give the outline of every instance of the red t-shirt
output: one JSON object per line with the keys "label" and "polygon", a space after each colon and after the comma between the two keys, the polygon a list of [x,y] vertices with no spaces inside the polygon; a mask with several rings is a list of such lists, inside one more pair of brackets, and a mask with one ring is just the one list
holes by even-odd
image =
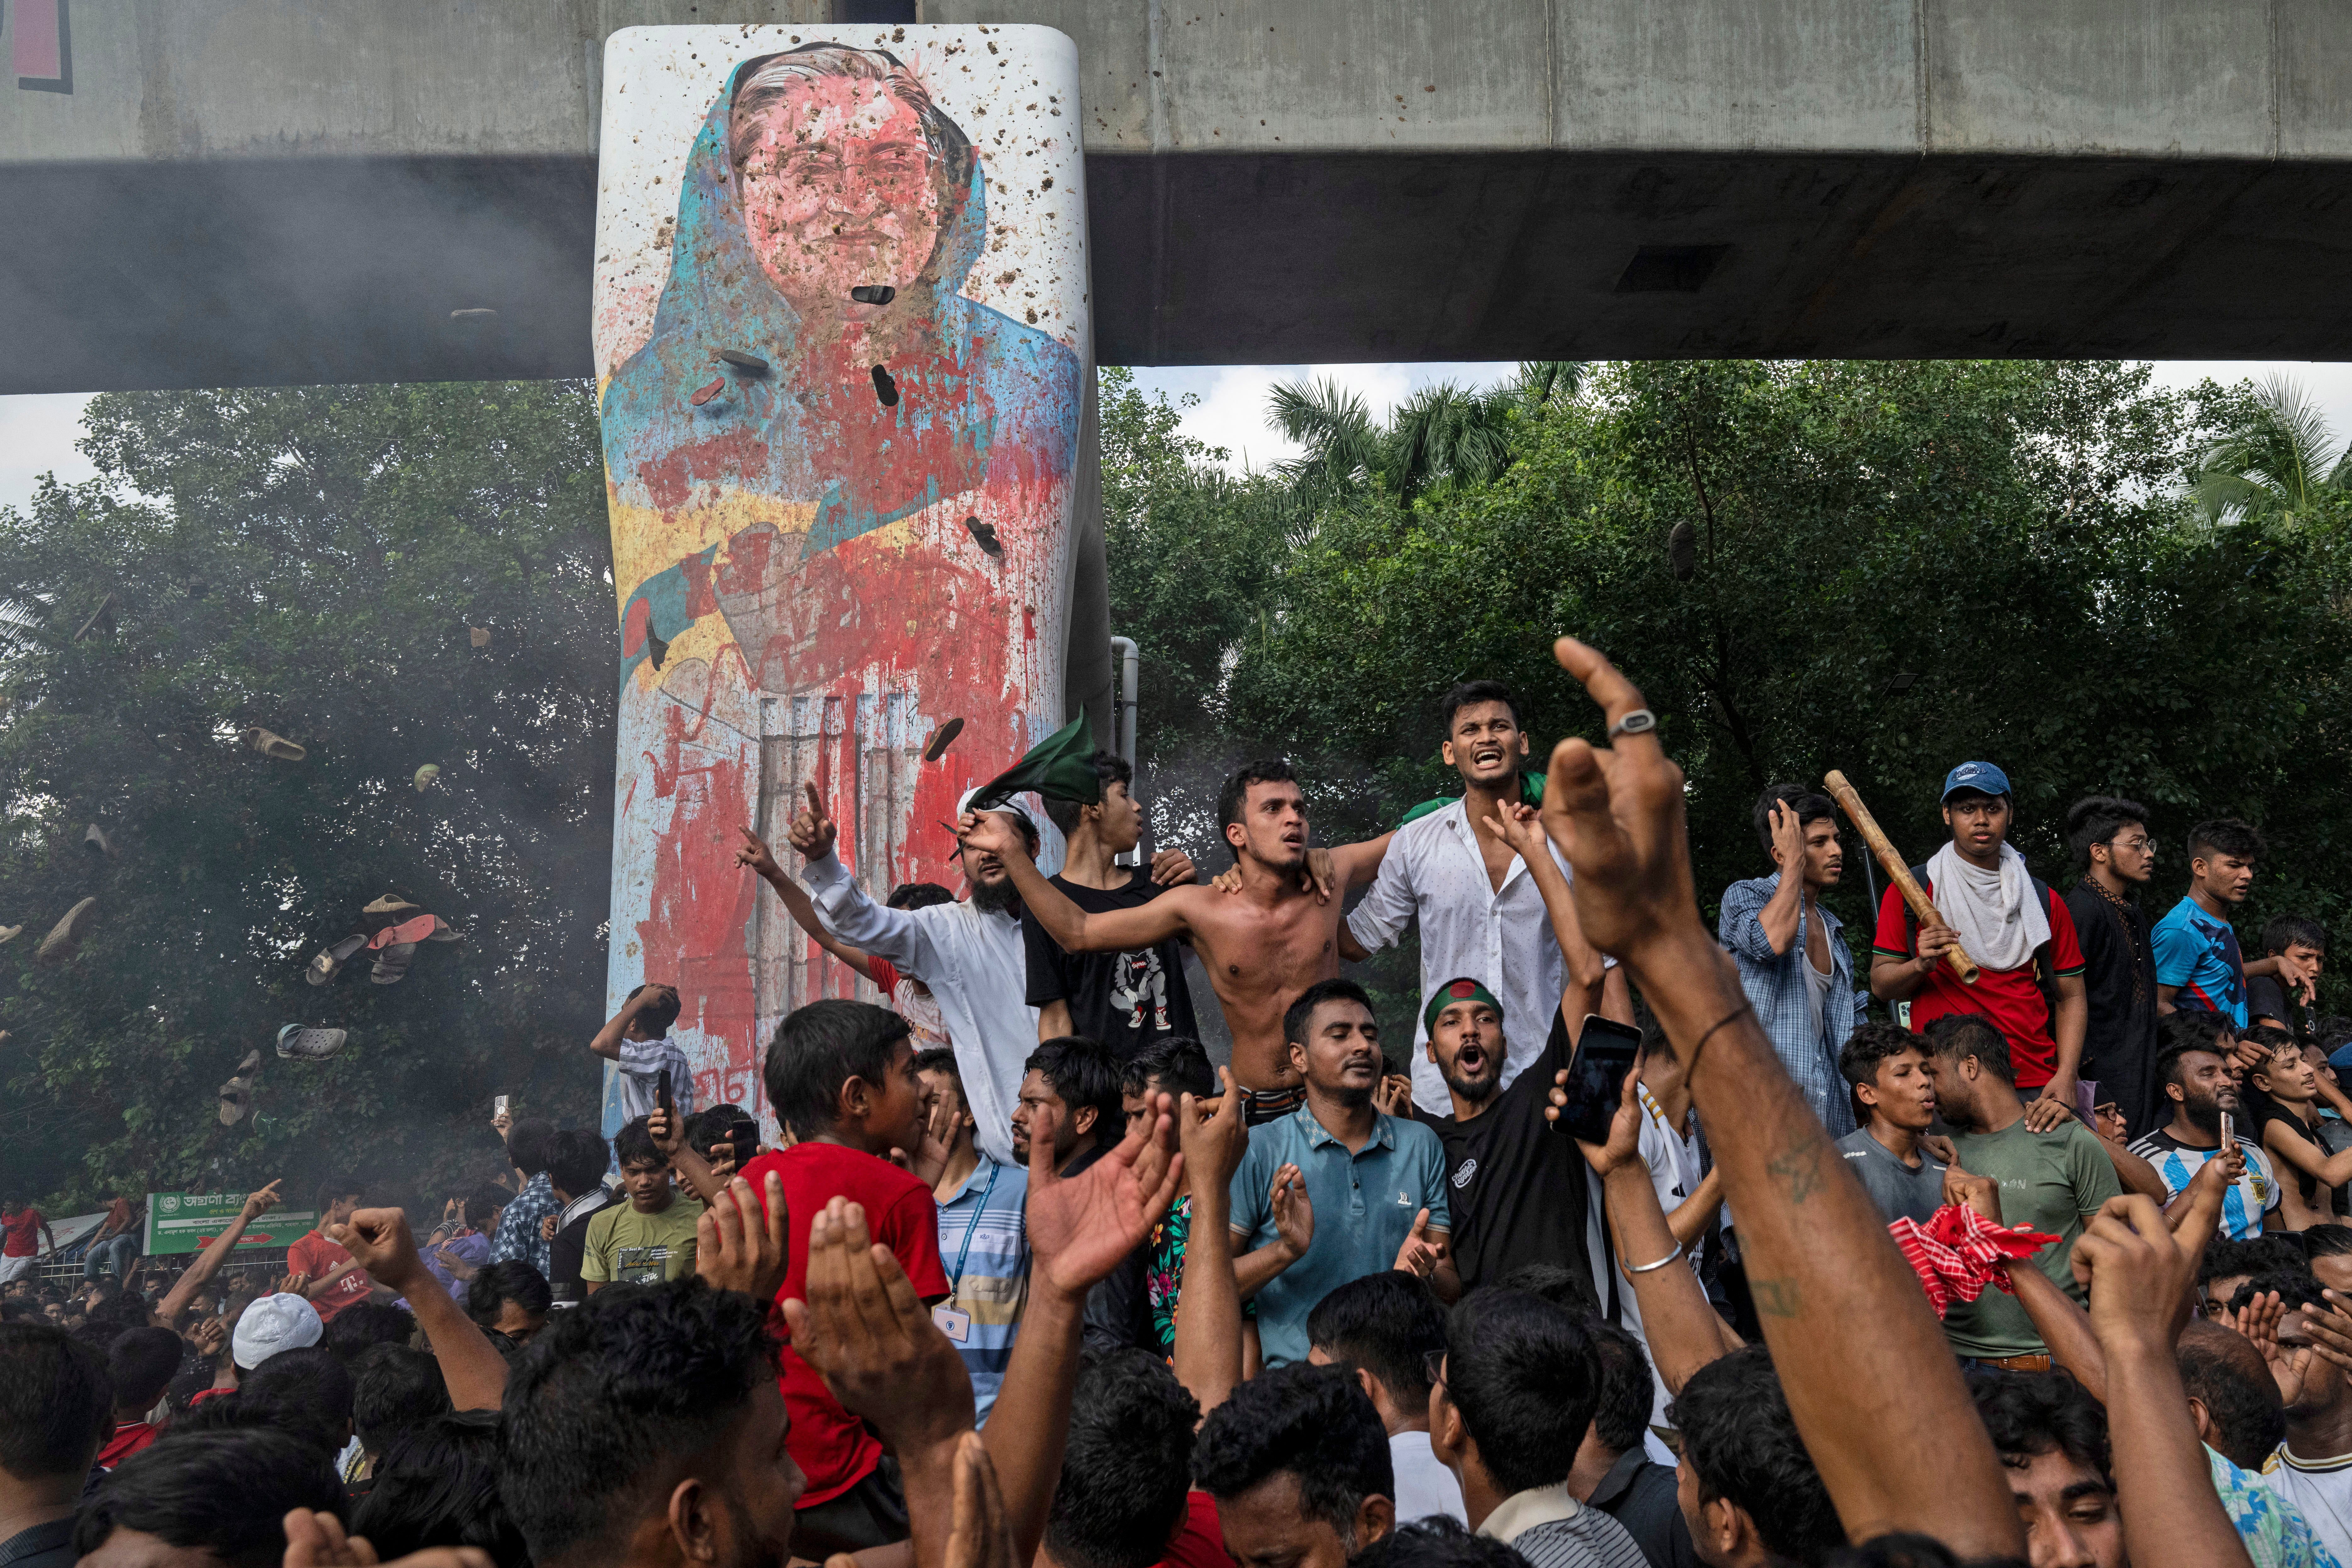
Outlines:
{"label": "red t-shirt", "polygon": [[[2048,1005],[2031,964],[2000,972],[1981,965],[1974,985],[1963,984],[1940,962],[1910,998],[1910,1028],[1922,1033],[1930,1022],[1948,1014],[1974,1012],[1986,1015],[2002,1032],[2010,1046],[2017,1087],[2035,1089],[2048,1083],[2054,1074],[2056,1051],[2051,1032]],[[1890,883],[1883,900],[1874,942],[1875,952],[1900,959],[1916,956],[1912,921],[1899,888]],[[2080,975],[2085,967],[2073,919],[2063,900],[2052,896],[2046,910],[2051,929],[2049,953],[2058,976]]]}
{"label": "red t-shirt", "polygon": [[[288,1251],[288,1270],[306,1275],[313,1286],[350,1258],[349,1251],[314,1229],[298,1240]],[[322,1322],[330,1321],[341,1310],[370,1294],[372,1284],[364,1269],[355,1269],[310,1300]]]}
{"label": "red t-shirt", "polygon": [[1194,1489],[1187,1494],[1187,1511],[1182,1524],[1158,1568],[1233,1568],[1234,1561],[1226,1550],[1214,1499],[1204,1491]]}
{"label": "red t-shirt", "polygon": [[0,1221],[0,1231],[5,1231],[5,1249],[0,1249],[0,1256],[14,1258],[32,1257],[37,1253],[38,1231],[43,1223],[43,1216],[37,1209],[27,1206],[12,1217]]}
{"label": "red t-shirt", "polygon": [[[947,1296],[948,1285],[939,1255],[937,1205],[928,1186],[885,1159],[833,1143],[803,1142],[755,1158],[741,1172],[755,1194],[762,1193],[765,1174],[772,1168],[779,1173],[789,1214],[788,1270],[776,1300],[804,1297],[809,1224],[835,1194],[863,1205],[871,1239],[889,1247],[919,1296],[929,1301]],[[779,1383],[791,1422],[787,1448],[808,1479],[798,1506],[811,1508],[849,1489],[877,1467],[883,1451],[880,1443],[835,1399],[820,1375],[788,1345],[782,1355]]]}
{"label": "red t-shirt", "polygon": [[160,1435],[159,1428],[144,1421],[117,1425],[110,1440],[98,1452],[94,1463],[100,1469],[110,1470],[130,1457],[155,1442]]}

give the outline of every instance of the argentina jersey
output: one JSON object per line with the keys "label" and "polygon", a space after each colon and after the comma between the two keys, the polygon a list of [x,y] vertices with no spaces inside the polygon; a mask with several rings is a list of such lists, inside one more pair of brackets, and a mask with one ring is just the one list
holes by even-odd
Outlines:
{"label": "argentina jersey", "polygon": [[[2246,1162],[2244,1174],[2225,1192],[2220,1233],[2231,1239],[2246,1241],[2262,1234],[2263,1215],[2279,1204],[2279,1192],[2269,1161],[2255,1144],[2242,1137],[2235,1140]],[[2219,1148],[2200,1148],[2181,1143],[2161,1128],[2130,1144],[2130,1152],[2147,1161],[2166,1184],[2168,1201],[2186,1189],[2202,1165],[2218,1155]]]}

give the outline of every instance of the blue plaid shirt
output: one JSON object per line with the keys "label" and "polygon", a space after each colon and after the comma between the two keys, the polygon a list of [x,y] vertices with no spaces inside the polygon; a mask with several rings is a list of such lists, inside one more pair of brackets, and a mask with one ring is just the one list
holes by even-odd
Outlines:
{"label": "blue plaid shirt", "polygon": [[542,1235],[542,1220],[560,1212],[563,1205],[556,1197],[547,1173],[541,1172],[532,1175],[514,1199],[506,1206],[499,1225],[491,1252],[493,1262],[518,1258],[531,1264],[544,1277],[551,1277],[551,1242]]}
{"label": "blue plaid shirt", "polygon": [[1842,937],[1842,923],[1826,907],[1812,906],[1823,921],[1831,959],[1831,980],[1817,1033],[1808,996],[1805,921],[1809,911],[1801,906],[1796,933],[1786,952],[1775,953],[1761,927],[1760,913],[1780,886],[1778,871],[1768,877],[1734,883],[1725,890],[1719,915],[1718,938],[1738,962],[1742,986],[1784,1067],[1833,1140],[1856,1131],[1848,1088],[1836,1064],[1843,1044],[1860,1020],[1855,1004],[1851,955]]}

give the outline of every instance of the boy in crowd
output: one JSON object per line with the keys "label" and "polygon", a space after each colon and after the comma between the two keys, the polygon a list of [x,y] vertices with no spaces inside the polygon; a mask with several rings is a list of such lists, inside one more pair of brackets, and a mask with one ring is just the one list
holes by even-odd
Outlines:
{"label": "boy in crowd", "polygon": [[1862,1016],[1855,1004],[1852,960],[1838,917],[1818,901],[1842,878],[1843,854],[1834,805],[1826,796],[1800,785],[1780,784],[1766,790],[1754,807],[1755,829],[1776,869],[1768,877],[1734,883],[1724,891],[1717,936],[1738,963],[1741,984],[1783,1063],[1832,1138],[1854,1130],[1849,1097],[1840,1078],[1840,1051]]}
{"label": "boy in crowd", "polygon": [[[2156,1071],[2159,1092],[2171,1109],[2170,1121],[2132,1143],[2131,1152],[2151,1164],[2168,1189],[2168,1206],[2178,1202],[2202,1164],[2218,1156],[2231,1161],[2218,1237],[2244,1242],[2279,1226],[2273,1216],[2281,1200],[2272,1166],[2250,1134],[2259,1130],[2240,1123],[2243,1110],[2231,1063],[2235,1051],[2234,1033],[2223,1016],[2210,1011],[2178,1011],[2161,1017]],[[2232,1118],[2233,1148],[2222,1151],[2220,1134],[2223,1115]]]}
{"label": "boy in crowd", "polygon": [[1352,981],[1334,978],[1311,985],[1286,1013],[1293,1070],[1305,1079],[1307,1100],[1297,1110],[1251,1130],[1248,1151],[1230,1185],[1232,1230],[1240,1294],[1256,1298],[1262,1348],[1268,1366],[1305,1361],[1308,1352],[1307,1316],[1328,1291],[1351,1279],[1396,1267],[1430,1279],[1442,1301],[1458,1298],[1461,1285],[1451,1261],[1443,1151],[1435,1135],[1417,1122],[1380,1112],[1372,1099],[1385,1068],[1369,996]]}
{"label": "boy in crowd", "polygon": [[98,1452],[112,1429],[113,1394],[107,1362],[98,1350],[47,1324],[0,1323],[0,1560],[14,1568],[73,1568],[77,1556],[72,1544],[76,1511]]}
{"label": "boy in crowd", "polygon": [[[1181,1278],[1191,1226],[1192,1172],[1187,1168],[1169,1213],[1155,1226],[1150,1237],[1089,1293],[1085,1337],[1089,1349],[1139,1347],[1163,1358],[1172,1355]],[[1124,1125],[1129,1131],[1152,1114],[1162,1094],[1178,1105],[1186,1093],[1195,1097],[1197,1117],[1212,1110],[1218,1093],[1217,1076],[1203,1048],[1193,1039],[1179,1037],[1150,1046],[1125,1063],[1121,1083]]]}
{"label": "boy in crowd", "polygon": [[1570,1486],[1574,1461],[1599,1404],[1600,1370],[1582,1326],[1570,1310],[1528,1291],[1490,1288],[1467,1298],[1448,1315],[1445,1353],[1430,1404],[1433,1447],[1459,1480],[1470,1528],[1512,1547],[1534,1568],[1646,1568],[1645,1558],[1625,1528],[1605,1511],[1581,1504]]}
{"label": "boy in crowd", "polygon": [[668,1032],[682,1010],[677,991],[670,985],[645,983],[630,990],[621,1009],[590,1040],[591,1052],[615,1064],[615,1087],[624,1121],[646,1117],[657,1107],[661,1077],[667,1072],[675,1104],[681,1116],[695,1110],[693,1076],[686,1056]]}
{"label": "boy in crowd", "polygon": [[1925,1225],[1944,1204],[1946,1164],[1926,1154],[1921,1143],[1937,1117],[1936,1080],[1920,1037],[1892,1024],[1864,1023],[1853,1032],[1840,1055],[1839,1066],[1864,1124],[1838,1141],[1838,1147],[1886,1219],[1907,1217]]}
{"label": "boy in crowd", "polygon": [[[1872,993],[1889,1004],[1909,1001],[1911,1029],[1923,1033],[1934,1019],[1958,1012],[1987,1016],[2008,1040],[2015,1084],[2055,1103],[2035,1124],[2074,1110],[2086,1023],[2083,958],[2068,906],[2031,872],[2007,837],[2015,819],[2011,784],[2003,770],[1987,762],[1969,762],[1953,768],[1946,778],[1940,811],[1954,837],[1914,874],[1929,894],[1941,919],[1921,926],[1892,882],[1881,902],[1871,976]],[[1956,943],[1979,966],[1976,984],[1963,985],[1942,957]]]}
{"label": "boy in crowd", "polygon": [[1393,1270],[1347,1282],[1323,1298],[1308,1315],[1309,1363],[1337,1365],[1355,1377],[1375,1408],[1388,1435],[1394,1479],[1393,1504],[1400,1523],[1438,1514],[1466,1523],[1461,1483],[1431,1446],[1431,1358],[1443,1358],[1446,1346],[1446,1316],[1424,1283]]}
{"label": "boy in crowd", "polygon": [[639,1118],[622,1127],[613,1142],[628,1203],[604,1209],[589,1222],[580,1278],[590,1295],[610,1283],[643,1283],[683,1278],[693,1271],[698,1222],[706,1205],[675,1191],[668,1160],[648,1134],[646,1119]]}
{"label": "boy in crowd", "polygon": [[2326,946],[2326,930],[2315,921],[2296,915],[2280,915],[2267,922],[2261,936],[2265,958],[2278,964],[2280,973],[2250,973],[2247,982],[2249,1022],[2284,1029],[2299,1038],[2306,1032],[2301,1025],[2308,1016],[2317,982],[2323,971]]}
{"label": "boy in crowd", "polygon": [[[1026,1001],[1038,1011],[1037,1035],[1043,1040],[1076,1035],[1100,1041],[1123,1063],[1157,1042],[1198,1036],[1178,942],[1171,938],[1134,950],[1070,952],[1060,946],[1033,915],[1024,913],[1023,932],[1026,956]],[[1046,815],[1066,839],[1063,868],[1047,881],[1085,912],[1097,913],[1139,907],[1158,896],[1165,884],[1193,881],[1193,868],[1188,858],[1163,850],[1150,868],[1119,866],[1115,858],[1135,848],[1141,837],[1142,809],[1131,794],[1132,769],[1123,758],[1098,750],[1089,761],[1102,792],[1097,805],[1045,797]]]}
{"label": "boy in crowd", "polygon": [[[795,1140],[792,1146],[751,1160],[740,1174],[760,1194],[768,1171],[779,1174],[791,1220],[790,1264],[776,1300],[806,1297],[809,1224],[837,1194],[863,1206],[873,1240],[890,1248],[918,1297],[933,1306],[948,1296],[935,1200],[928,1181],[890,1163],[892,1150],[919,1151],[925,1141],[925,1086],[916,1071],[906,1020],[878,1006],[843,1000],[821,1000],[794,1010],[780,1024],[761,1069],[769,1100]],[[781,1388],[791,1417],[785,1447],[808,1483],[798,1502],[793,1539],[802,1554],[816,1559],[908,1538],[907,1506],[896,1466],[885,1466],[881,1444],[837,1401],[816,1369],[789,1345],[779,1357]],[[690,1173],[701,1161],[690,1152],[678,1152]]]}
{"label": "boy in crowd", "polygon": [[7,1285],[33,1277],[37,1259],[42,1250],[54,1251],[56,1244],[53,1231],[39,1210],[12,1197],[0,1202],[0,1234],[5,1234],[5,1243],[0,1245],[0,1285]]}
{"label": "boy in crowd", "polygon": [[1378,1414],[1353,1377],[1339,1368],[1302,1365],[1284,1366],[1240,1384],[1202,1423],[1192,1458],[1193,1481],[1214,1500],[1227,1553],[1243,1565],[1291,1564],[1297,1568],[1339,1568],[1395,1529],[1394,1481],[1389,1445]]}
{"label": "boy in crowd", "polygon": [[558,1215],[564,1205],[551,1181],[551,1155],[558,1131],[551,1121],[533,1118],[515,1122],[505,1132],[509,1162],[523,1179],[520,1188],[499,1217],[491,1252],[492,1262],[526,1261],[544,1278],[551,1271],[551,1239],[543,1222]]}
{"label": "boy in crowd", "polygon": [[[2352,1152],[2330,1155],[2322,1142],[2316,1112],[2323,1084],[2289,1031],[2268,1026],[2254,1026],[2246,1032],[2246,1039],[2266,1047],[2270,1054],[2249,1076],[2250,1085],[2259,1092],[2257,1134],[2281,1180],[2279,1214],[2284,1228],[2299,1232],[2336,1218],[2332,1189],[2352,1180]],[[2331,1082],[2325,1089],[2340,1105],[2345,1097]]]}
{"label": "boy in crowd", "polygon": [[1014,1159],[1025,1166],[1031,1156],[1031,1131],[1040,1107],[1050,1107],[1054,1113],[1055,1142],[1052,1161],[1059,1175],[1076,1175],[1126,1135],[1121,1064],[1099,1043],[1075,1036],[1041,1042],[1027,1058],[1011,1124]]}
{"label": "boy in crowd", "polygon": [[2152,934],[2157,970],[2158,1011],[2203,1010],[2221,1015],[2238,1031],[2249,1025],[2247,982],[2253,977],[2273,977],[2307,994],[2317,974],[2295,951],[2284,951],[2247,963],[2231,921],[2236,909],[2245,901],[2265,846],[2257,829],[2236,819],[2215,819],[2195,825],[2188,837],[2190,879],[2189,890],[2158,923]]}
{"label": "boy in crowd", "polygon": [[913,1064],[921,1081],[930,1137],[947,1145],[947,1159],[931,1188],[938,1205],[939,1251],[947,1273],[948,1300],[941,1304],[940,1320],[961,1355],[973,1386],[976,1426],[985,1426],[1010,1362],[1027,1294],[1030,1257],[1024,1217],[1029,1174],[1025,1166],[999,1163],[980,1151],[953,1050],[935,1047],[917,1053]]}
{"label": "boy in crowd", "polygon": [[321,1185],[317,1197],[318,1223],[288,1249],[288,1269],[297,1278],[299,1293],[314,1307],[322,1324],[346,1308],[371,1297],[373,1286],[366,1273],[343,1247],[322,1233],[326,1228],[347,1224],[362,1201],[358,1186],[346,1179],[334,1179]]}
{"label": "boy in crowd", "polygon": [[2083,876],[2064,897],[2085,963],[2084,982],[2088,1010],[2082,1071],[2121,1112],[2129,1137],[2146,1131],[2164,1116],[2153,1073],[2157,1043],[2157,986],[2149,918],[2137,900],[2152,874],[2156,858],[2146,807],[2126,798],[2094,796],[2077,802],[2067,812],[2068,842]]}
{"label": "boy in crowd", "polygon": [[556,1305],[575,1307],[585,1296],[583,1271],[589,1227],[597,1215],[628,1200],[607,1188],[603,1181],[609,1163],[609,1146],[596,1131],[581,1129],[558,1131],[550,1149],[550,1184],[566,1202],[553,1218],[556,1229],[550,1245],[551,1268],[549,1282]]}
{"label": "boy in crowd", "polygon": [[[2114,1166],[2096,1137],[2078,1121],[2066,1117],[2047,1132],[2030,1128],[2014,1080],[2006,1036],[1983,1014],[1946,1014],[1929,1026],[1927,1036],[1937,1103],[1953,1130],[1959,1165],[1999,1184],[2002,1221],[2060,1237],[2032,1261],[2080,1305],[2085,1293],[2070,1267],[2074,1243],[2105,1204],[2123,1192]],[[1947,1340],[1963,1359],[2011,1370],[2047,1371],[2051,1363],[2047,1347],[2013,1295],[1989,1289],[1973,1302],[1952,1301],[1943,1321]]]}

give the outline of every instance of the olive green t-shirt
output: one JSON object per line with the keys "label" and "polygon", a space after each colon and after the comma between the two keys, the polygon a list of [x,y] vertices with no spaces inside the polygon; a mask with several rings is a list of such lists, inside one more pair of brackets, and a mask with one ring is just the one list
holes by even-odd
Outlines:
{"label": "olive green t-shirt", "polygon": [[600,1212],[591,1219],[583,1257],[582,1278],[585,1283],[648,1283],[681,1278],[692,1272],[696,1257],[698,1223],[706,1206],[698,1200],[676,1193],[667,1207],[656,1214],[643,1214],[627,1201]]}
{"label": "olive green t-shirt", "polygon": [[[2071,1270],[2071,1251],[2088,1217],[2123,1190],[2111,1160],[2095,1134],[2072,1118],[2047,1133],[2032,1133],[2021,1120],[1993,1134],[1958,1134],[1954,1140],[1960,1165],[1969,1173],[1994,1178],[1999,1184],[2003,1223],[2060,1237],[2059,1242],[2046,1247],[2031,1260],[2079,1303],[2085,1299]],[[1993,1360],[2047,1352],[2017,1299],[1996,1285],[1988,1285],[1976,1302],[1952,1301],[1943,1325],[1953,1352],[1962,1356]]]}

